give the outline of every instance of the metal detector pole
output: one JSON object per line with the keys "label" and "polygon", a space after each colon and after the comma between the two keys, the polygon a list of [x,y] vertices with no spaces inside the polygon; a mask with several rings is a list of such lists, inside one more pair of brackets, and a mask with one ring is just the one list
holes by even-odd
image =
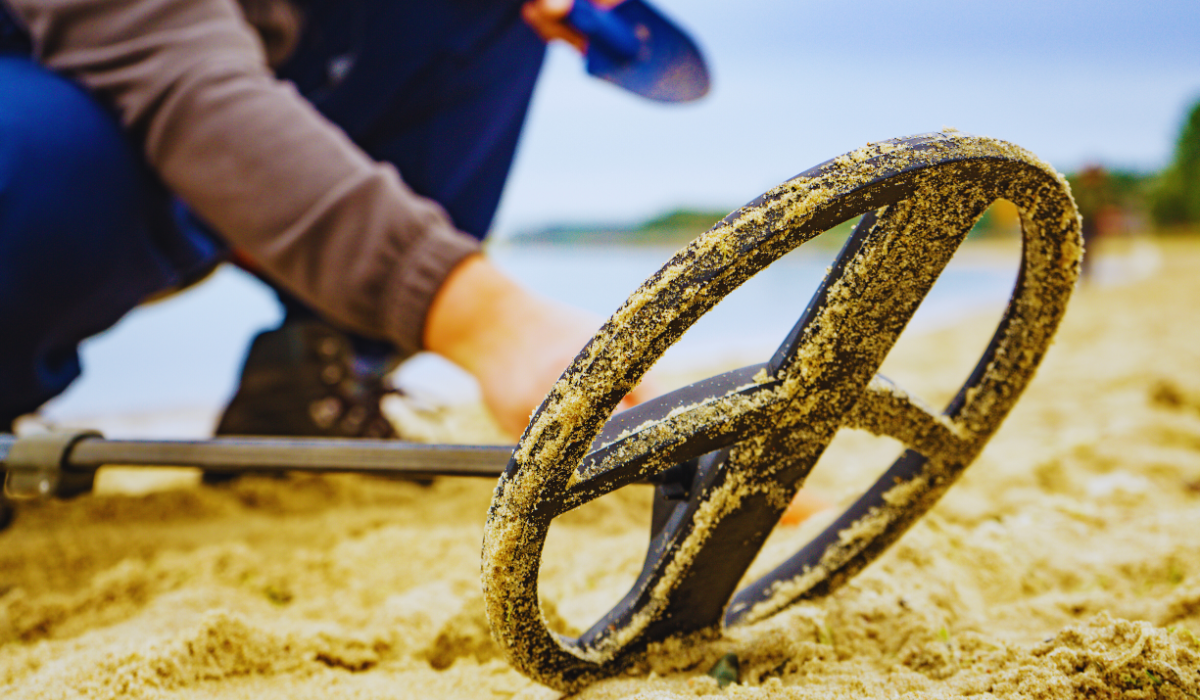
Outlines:
{"label": "metal detector pole", "polygon": [[109,440],[92,431],[50,433],[18,437],[0,433],[0,467],[8,472],[4,491],[13,498],[68,496],[90,489],[95,469],[110,465],[141,467],[186,466],[214,472],[349,472],[412,478],[427,478],[437,476],[469,476],[499,478],[512,454],[513,446],[467,445],[435,445],[387,440],[305,438],[218,438],[202,440]]}

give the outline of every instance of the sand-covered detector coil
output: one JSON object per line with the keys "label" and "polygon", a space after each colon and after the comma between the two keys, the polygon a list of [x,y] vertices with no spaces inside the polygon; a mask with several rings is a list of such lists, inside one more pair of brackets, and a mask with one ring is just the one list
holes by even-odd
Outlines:
{"label": "sand-covered detector coil", "polygon": [[[718,634],[723,627],[761,620],[798,601],[827,595],[877,557],[931,507],[979,453],[1024,390],[1050,343],[1077,277],[1082,252],[1079,217],[1064,179],[1047,164],[1012,143],[950,131],[868,145],[804,172],[733,213],[683,249],[629,298],[574,361],[536,412],[496,489],[484,536],[482,576],[492,634],[515,667],[544,684],[568,691],[621,671],[659,642],[677,636]],[[954,400],[940,415],[874,373],[968,231],[992,202],[1002,197],[1018,206],[1023,230],[1022,266],[1011,300],[990,345]],[[858,214],[864,216],[800,320],[770,362],[718,376],[608,420],[615,406],[680,335],[733,289],[792,249]],[[673,500],[660,485],[651,542],[643,572],[623,601],[577,640],[549,631],[540,607],[537,586],[541,553],[552,518],[628,483],[656,477],[684,493]],[[840,518],[789,560],[739,592],[734,589],[789,502],[840,427],[860,428],[901,441],[908,449]]]}

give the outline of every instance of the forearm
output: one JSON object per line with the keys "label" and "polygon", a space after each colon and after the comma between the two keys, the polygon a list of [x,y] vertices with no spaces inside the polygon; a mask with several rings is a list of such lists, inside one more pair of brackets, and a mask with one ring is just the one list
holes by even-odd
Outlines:
{"label": "forearm", "polygon": [[69,0],[50,3],[37,0],[13,0],[12,5],[28,24],[42,63],[74,78],[111,104],[166,184],[219,232],[260,264],[265,272],[340,325],[371,335],[386,337],[409,351],[420,348],[427,308],[448,272],[478,248],[474,240],[456,232],[439,206],[410,192],[391,167],[373,162],[291,88],[273,78],[256,37],[231,0]]}

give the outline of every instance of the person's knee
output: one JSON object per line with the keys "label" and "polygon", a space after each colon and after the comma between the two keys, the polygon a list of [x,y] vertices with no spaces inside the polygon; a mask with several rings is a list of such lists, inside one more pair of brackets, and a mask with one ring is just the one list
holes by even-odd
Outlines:
{"label": "person's knee", "polygon": [[31,226],[42,236],[70,235],[81,228],[109,227],[115,232],[130,229],[129,220],[140,216],[145,205],[146,172],[139,155],[127,140],[117,118],[78,85],[23,58],[0,58],[0,229],[10,231]]}
{"label": "person's knee", "polygon": [[168,200],[114,114],[77,84],[24,58],[0,58],[0,259],[0,290],[28,301],[33,296],[46,311],[77,305],[78,297],[102,293],[128,310],[140,298],[169,283],[171,275],[157,249],[155,222],[168,219]]}

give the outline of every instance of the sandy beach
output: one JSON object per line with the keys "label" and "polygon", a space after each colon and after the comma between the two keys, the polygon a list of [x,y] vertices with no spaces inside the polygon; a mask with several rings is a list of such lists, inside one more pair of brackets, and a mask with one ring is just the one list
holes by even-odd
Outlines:
{"label": "sandy beach", "polygon": [[[1153,274],[1124,284],[1084,285],[1076,292],[1056,341],[1028,391],[980,457],[937,507],[876,562],[828,599],[795,606],[766,621],[730,630],[721,639],[662,652],[632,674],[600,682],[573,696],[586,699],[765,698],[1200,698],[1200,237],[1155,240],[1162,263]],[[141,475],[115,469],[99,475],[97,493],[71,501],[24,505],[14,525],[0,534],[0,698],[540,698],[561,697],[510,669],[489,636],[480,589],[480,542],[493,482],[444,478],[427,485],[354,476],[247,477],[221,488],[202,488],[189,470],[161,471],[147,488]],[[635,485],[562,517],[551,530],[540,578],[548,612],[564,630],[586,629],[622,596],[640,569],[648,538],[650,490]],[[948,400],[973,366],[996,324],[999,310],[947,329],[902,340],[881,372],[936,406]],[[843,430],[808,482],[813,494],[844,507],[891,462],[900,448],[894,440]],[[836,507],[797,527],[777,528],[749,575],[760,573],[796,549],[837,515]],[[423,438],[469,442],[498,439],[474,407]],[[728,653],[739,660],[739,682],[723,688],[707,672]]]}

